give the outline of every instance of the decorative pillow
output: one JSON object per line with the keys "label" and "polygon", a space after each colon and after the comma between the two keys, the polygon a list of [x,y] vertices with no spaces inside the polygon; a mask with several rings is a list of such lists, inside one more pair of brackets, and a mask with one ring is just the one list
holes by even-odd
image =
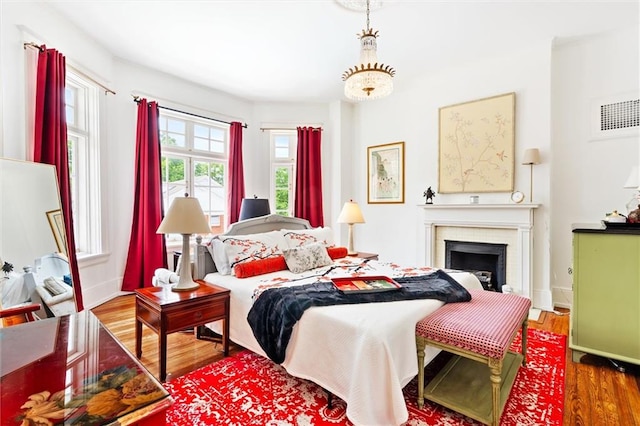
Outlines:
{"label": "decorative pillow", "polygon": [[234,236],[221,236],[219,237],[224,245],[226,255],[232,271],[235,266],[240,263],[269,258],[284,254],[283,249],[288,247],[280,231],[272,231],[264,233]]}
{"label": "decorative pillow", "polygon": [[276,256],[271,258],[257,260],[236,264],[234,268],[234,273],[237,278],[245,278],[269,273],[288,269],[284,256]]}
{"label": "decorative pillow", "polygon": [[284,250],[284,257],[289,270],[294,273],[299,273],[322,266],[330,265],[332,261],[327,252],[327,249],[321,241],[316,243],[308,244],[290,249]]}
{"label": "decorative pillow", "polygon": [[224,243],[220,240],[219,236],[215,236],[210,242],[207,248],[210,253],[215,265],[218,272],[223,275],[231,275],[231,269],[225,249]]}
{"label": "decorative pillow", "polygon": [[331,228],[327,227],[321,227],[317,228],[304,230],[283,230],[282,232],[289,248],[293,248],[318,242],[321,242],[324,246],[329,247],[334,246],[333,234]]}
{"label": "decorative pillow", "polygon": [[327,251],[330,258],[333,259],[338,259],[346,257],[348,254],[348,249],[345,247],[327,247]]}

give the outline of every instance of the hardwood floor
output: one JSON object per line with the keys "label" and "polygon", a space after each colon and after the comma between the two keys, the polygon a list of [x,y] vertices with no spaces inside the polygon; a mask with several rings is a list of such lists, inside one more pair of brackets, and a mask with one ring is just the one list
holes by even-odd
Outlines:
{"label": "hardwood floor", "polygon": [[[590,355],[583,357],[582,363],[574,363],[571,358],[571,350],[567,348],[563,424],[570,426],[640,426],[640,367],[632,369],[625,374],[614,369],[606,360]],[[222,344],[204,340],[196,340],[192,333],[180,332],[168,335],[167,352],[167,380],[172,380],[193,370],[222,359]],[[126,295],[114,299],[91,310],[133,354],[135,349],[135,295]],[[543,311],[538,321],[529,321],[529,327],[567,335],[569,331],[569,316],[567,310],[562,310],[563,316]],[[143,325],[142,357],[141,361],[156,377],[159,371],[158,358],[158,336]],[[244,348],[231,343],[230,348],[231,355]]]}

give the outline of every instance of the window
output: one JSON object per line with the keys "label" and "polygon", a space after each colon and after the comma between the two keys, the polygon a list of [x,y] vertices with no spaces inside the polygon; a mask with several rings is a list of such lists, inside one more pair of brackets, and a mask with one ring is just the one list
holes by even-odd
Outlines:
{"label": "window", "polygon": [[65,106],[67,126],[69,168],[76,252],[78,258],[102,253],[101,206],[100,198],[99,137],[99,99],[100,87],[76,73],[71,68],[67,67],[65,90]]}
{"label": "window", "polygon": [[[161,164],[162,170],[163,200],[166,211],[175,197],[182,197],[186,193],[198,199],[209,222],[212,234],[224,233],[225,227],[224,215],[226,211],[226,170],[228,159],[229,126],[214,121],[179,113],[161,111],[159,121],[162,155]],[[167,235],[167,242],[182,242],[180,235]]]}
{"label": "window", "polygon": [[271,191],[270,198],[275,202],[275,213],[285,216],[294,216],[294,195],[296,150],[297,140],[297,134],[295,130],[287,131],[277,130],[279,131],[270,131],[271,173],[271,180],[270,185]]}

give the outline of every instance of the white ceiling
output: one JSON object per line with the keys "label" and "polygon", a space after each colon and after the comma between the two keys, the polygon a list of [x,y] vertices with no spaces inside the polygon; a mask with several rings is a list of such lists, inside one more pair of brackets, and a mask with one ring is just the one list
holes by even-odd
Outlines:
{"label": "white ceiling", "polygon": [[[187,1],[47,0],[49,4],[117,57],[140,64],[250,100],[289,101],[327,101],[344,99],[341,75],[346,69],[355,65],[359,57],[359,41],[356,36],[366,25],[365,13],[345,9],[332,0],[213,0]],[[479,1],[385,0],[382,8],[371,12],[371,27],[379,31],[378,60],[396,68],[395,87],[409,86],[411,79],[443,68],[471,62],[478,58],[503,54],[536,42],[556,38],[560,41],[639,24],[639,1],[529,1],[519,0],[483,2]]]}

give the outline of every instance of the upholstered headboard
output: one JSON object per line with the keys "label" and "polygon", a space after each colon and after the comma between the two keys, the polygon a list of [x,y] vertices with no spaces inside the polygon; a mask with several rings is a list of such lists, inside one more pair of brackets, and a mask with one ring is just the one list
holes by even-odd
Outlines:
{"label": "upholstered headboard", "polygon": [[[232,235],[244,235],[269,232],[282,229],[293,230],[312,229],[308,220],[299,218],[287,217],[275,214],[269,215],[240,221],[230,225],[229,229],[223,235],[227,236]],[[203,279],[209,273],[216,272],[215,265],[207,246],[202,244],[202,240],[199,236],[197,240],[194,270],[194,279]]]}

